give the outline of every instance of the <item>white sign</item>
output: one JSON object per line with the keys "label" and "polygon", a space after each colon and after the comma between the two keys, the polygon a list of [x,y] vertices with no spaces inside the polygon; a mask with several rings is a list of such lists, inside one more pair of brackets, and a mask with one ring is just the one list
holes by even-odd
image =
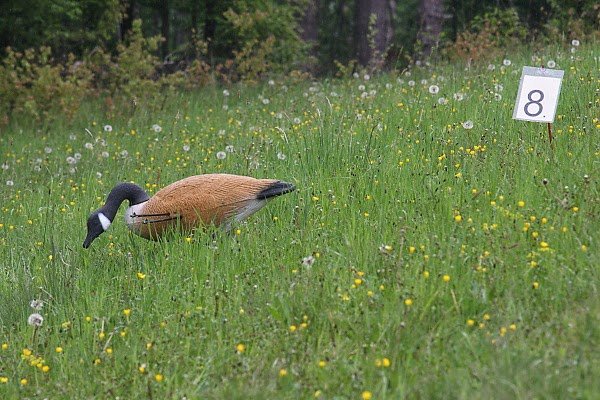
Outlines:
{"label": "white sign", "polygon": [[524,66],[523,69],[513,115],[513,119],[550,123],[554,121],[555,114],[559,96],[564,71],[558,70],[534,67]]}

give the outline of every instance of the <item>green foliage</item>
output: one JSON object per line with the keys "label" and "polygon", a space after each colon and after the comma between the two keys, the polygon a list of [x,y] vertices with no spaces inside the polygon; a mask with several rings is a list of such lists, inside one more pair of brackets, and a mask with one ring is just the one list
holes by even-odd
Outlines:
{"label": "green foliage", "polygon": [[40,120],[48,120],[60,114],[72,118],[78,110],[80,104],[87,94],[92,75],[85,65],[75,61],[74,56],[70,55],[64,64],[55,64],[51,58],[51,49],[43,46],[39,51],[29,50],[18,52],[8,48],[7,53],[0,68],[0,120],[2,124],[7,124],[12,116],[23,116]]}
{"label": "green foliage", "polygon": [[272,0],[261,0],[254,3],[240,0],[235,2],[223,15],[225,20],[224,35],[227,39],[232,50],[236,64],[237,71],[243,79],[255,80],[268,72],[286,72],[291,70],[302,60],[306,53],[306,47],[299,37],[297,23],[297,15],[301,10],[300,6],[301,2],[279,2]]}
{"label": "green foliage", "polygon": [[80,55],[97,45],[101,41],[106,41],[115,37],[115,29],[120,19],[120,0],[55,0],[51,1],[41,0],[24,1],[14,0],[0,1],[0,48],[3,52],[5,47],[9,46],[17,51],[23,51],[29,48],[38,48],[42,46],[51,47],[57,55],[61,56],[71,53]]}
{"label": "green foliage", "polygon": [[448,47],[447,52],[451,57],[458,57],[462,59],[468,60],[491,59],[497,56],[511,46],[517,45],[523,42],[527,35],[527,29],[520,21],[516,9],[511,8],[507,9],[494,8],[492,11],[484,13],[483,15],[474,17],[468,29],[458,35],[457,39]]}

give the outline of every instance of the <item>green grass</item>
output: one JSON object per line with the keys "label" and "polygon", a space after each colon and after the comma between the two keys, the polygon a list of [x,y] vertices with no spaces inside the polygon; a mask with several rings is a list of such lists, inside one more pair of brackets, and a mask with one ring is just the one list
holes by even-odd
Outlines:
{"label": "green grass", "polygon": [[[600,122],[598,45],[583,45],[572,55],[567,48],[549,49],[532,63],[531,54],[511,56],[512,65],[488,70],[486,65],[466,70],[462,65],[413,70],[412,74],[309,83],[282,83],[253,87],[233,86],[227,99],[218,87],[168,100],[168,108],[154,115],[142,108],[127,117],[108,119],[90,103],[71,126],[59,121],[42,127],[22,120],[1,132],[0,289],[0,398],[292,398],[361,399],[371,393],[373,399],[430,398],[594,398],[600,391],[599,204]],[[84,251],[85,221],[117,181],[134,181],[152,192],[188,175],[222,171],[295,182],[299,190],[275,200],[229,235],[209,230],[163,242],[148,242],[128,232],[120,214],[110,230]],[[521,67],[551,60],[565,73],[551,148],[544,124],[511,120]],[[36,330],[27,324],[32,299],[43,299],[43,325]],[[215,156],[229,145],[234,147],[223,161]],[[72,166],[66,160],[77,153],[82,157]],[[313,266],[302,265],[303,258],[313,255]],[[427,89],[434,83],[441,89],[433,96]],[[461,125],[469,119],[475,124],[471,130]],[[437,104],[442,95],[449,103]]]}

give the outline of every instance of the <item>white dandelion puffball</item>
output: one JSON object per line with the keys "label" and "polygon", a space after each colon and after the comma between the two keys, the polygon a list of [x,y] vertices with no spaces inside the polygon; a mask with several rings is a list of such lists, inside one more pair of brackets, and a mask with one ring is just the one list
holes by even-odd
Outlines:
{"label": "white dandelion puffball", "polygon": [[152,130],[156,133],[158,133],[162,131],[162,127],[160,125],[156,124],[155,124],[153,125],[152,126]]}
{"label": "white dandelion puffball", "polygon": [[69,155],[66,159],[67,164],[72,165],[76,163],[77,161],[74,157],[70,156]]}
{"label": "white dandelion puffball", "polygon": [[580,45],[580,41],[576,39],[573,39],[571,43],[572,46],[577,47]]}
{"label": "white dandelion puffball", "polygon": [[228,145],[225,147],[225,151],[229,153],[233,153],[234,151],[234,146],[232,145]]}
{"label": "white dandelion puffball", "polygon": [[112,132],[113,128],[112,126],[107,124],[107,126],[106,124],[103,128],[105,132]]}
{"label": "white dandelion puffball", "polygon": [[225,97],[227,97],[231,94],[230,93],[227,89],[224,89],[223,92],[222,92]]}
{"label": "white dandelion puffball", "polygon": [[35,310],[38,311],[42,309],[44,304],[42,300],[36,299],[35,299],[30,302],[30,307]]}
{"label": "white dandelion puffball", "polygon": [[503,61],[503,65],[506,66],[510,66],[512,63],[510,59],[504,59]]}
{"label": "white dandelion puffball", "polygon": [[547,63],[547,67],[550,68],[555,68],[556,66],[556,62],[553,60],[549,60]]}
{"label": "white dandelion puffball", "polygon": [[27,321],[29,325],[36,327],[42,326],[44,319],[39,313],[34,313],[29,316]]}
{"label": "white dandelion puffball", "polygon": [[463,128],[468,130],[473,128],[474,124],[473,125],[473,121],[469,120],[466,121],[462,123]]}
{"label": "white dandelion puffball", "polygon": [[216,153],[216,158],[220,160],[222,160],[226,158],[227,156],[226,152],[222,151],[220,151]]}
{"label": "white dandelion puffball", "polygon": [[286,155],[284,153],[280,152],[277,153],[277,158],[280,160],[284,160],[286,159]]}
{"label": "white dandelion puffball", "polygon": [[432,85],[428,87],[430,88],[428,89],[430,94],[437,94],[439,91],[440,90],[438,86],[436,85]]}
{"label": "white dandelion puffball", "polygon": [[85,143],[84,147],[89,150],[92,150],[93,148],[93,144],[88,142],[86,143]]}
{"label": "white dandelion puffball", "polygon": [[186,144],[187,145],[183,145],[183,150],[184,152],[188,152],[190,150],[190,146]]}

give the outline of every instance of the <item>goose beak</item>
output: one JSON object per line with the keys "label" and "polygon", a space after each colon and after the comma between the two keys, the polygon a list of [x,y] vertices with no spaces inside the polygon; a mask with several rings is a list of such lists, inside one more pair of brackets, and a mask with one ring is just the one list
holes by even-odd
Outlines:
{"label": "goose beak", "polygon": [[83,248],[88,248],[92,242],[98,235],[94,235],[94,233],[89,231],[83,243]]}

